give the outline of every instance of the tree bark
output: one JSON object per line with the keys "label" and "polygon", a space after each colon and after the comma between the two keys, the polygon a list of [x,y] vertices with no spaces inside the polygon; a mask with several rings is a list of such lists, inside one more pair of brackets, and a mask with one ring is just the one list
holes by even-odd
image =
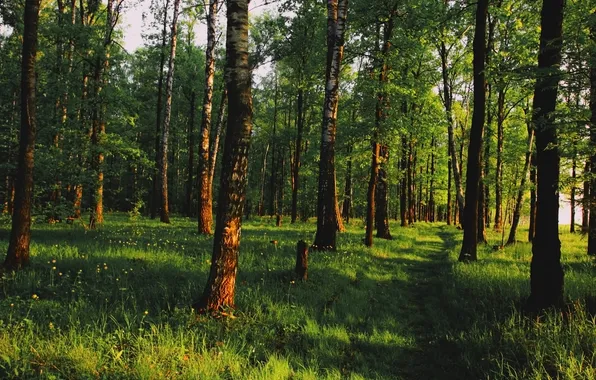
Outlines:
{"label": "tree bark", "polygon": [[160,142],[160,154],[159,167],[160,171],[159,175],[160,179],[160,221],[164,223],[170,223],[169,213],[168,184],[168,155],[169,133],[171,117],[173,82],[176,56],[177,34],[177,24],[180,0],[174,0],[174,6],[170,39],[170,56],[168,62],[168,70],[166,78],[165,104],[164,119]]}
{"label": "tree bark", "polygon": [[343,54],[348,6],[348,0],[327,0],[328,21],[327,26],[327,55],[325,93],[321,139],[319,170],[319,186],[317,209],[317,229],[313,245],[316,250],[336,250],[336,234],[341,221],[341,216],[338,220],[339,209],[337,199],[335,163],[335,149],[337,114],[338,107],[340,70]]}
{"label": "tree bark", "polygon": [[202,312],[220,312],[234,307],[235,287],[240,239],[241,223],[246,197],[246,184],[248,168],[248,156],[251,138],[252,118],[251,76],[248,58],[248,0],[227,0],[226,80],[229,96],[228,120],[224,148],[224,153],[217,212],[211,268],[208,280],[201,298],[194,308]]}
{"label": "tree bark", "polygon": [[531,294],[528,300],[529,309],[538,310],[553,306],[560,306],[563,302],[563,291],[564,275],[561,265],[561,248],[558,232],[558,216],[559,196],[558,192],[559,176],[559,157],[556,128],[553,113],[556,107],[558,86],[560,79],[559,67],[561,62],[562,30],[564,0],[543,0],[541,15],[541,24],[540,47],[538,58],[538,66],[541,75],[536,79],[533,108],[534,112],[532,120],[535,130],[537,161],[537,198],[536,235],[532,242],[531,281]]}
{"label": "tree bark", "polygon": [[36,131],[36,74],[35,69],[36,63],[38,24],[40,0],[25,0],[21,72],[21,122],[17,168],[15,182],[15,192],[14,209],[8,249],[3,268],[9,270],[18,270],[25,266],[29,265],[31,232],[31,207],[33,192],[33,184],[34,154]]}
{"label": "tree bark", "polygon": [[517,193],[515,206],[512,219],[512,223],[510,231],[506,245],[516,244],[516,235],[517,229],[521,215],[521,211],[523,203],[523,197],[525,190],[526,180],[528,175],[533,148],[534,140],[534,132],[531,123],[528,127],[528,144],[524,164],[520,186]]}
{"label": "tree bark", "polygon": [[377,199],[376,199],[375,195],[379,172],[379,167],[380,145],[374,137],[372,143],[371,172],[368,186],[367,199],[366,227],[364,244],[370,248],[373,244],[373,232]]}
{"label": "tree bark", "polygon": [[486,31],[486,19],[488,7],[488,0],[479,0],[477,4],[475,29],[473,45],[474,58],[473,62],[474,84],[474,106],[468,151],[468,159],[466,177],[466,185],[464,217],[464,236],[459,261],[477,261],[478,225],[478,199],[479,187],[483,185],[480,181],[482,162],[482,148],[483,130],[485,121],[486,89],[485,69],[486,45],[485,39]]}
{"label": "tree bark", "polygon": [[210,235],[212,226],[212,193],[209,179],[209,150],[211,126],[211,120],[213,97],[213,89],[215,70],[215,39],[218,0],[209,0],[209,11],[207,17],[207,40],[205,70],[205,81],[203,105],[202,109],[201,140],[199,148],[199,179],[198,226],[199,234]]}
{"label": "tree bark", "polygon": [[162,26],[159,73],[158,80],[157,94],[156,115],[155,151],[155,168],[153,176],[153,184],[150,215],[151,219],[155,219],[160,208],[160,180],[159,176],[160,170],[160,161],[161,153],[160,149],[161,145],[160,141],[161,137],[162,109],[163,93],[164,69],[166,55],[165,50],[167,38],[167,33],[169,0],[166,0],[164,7],[164,16]]}
{"label": "tree bark", "polygon": [[265,198],[264,199],[265,187],[265,178],[267,166],[267,158],[270,144],[267,144],[266,149],[263,155],[263,165],[261,169],[261,179],[260,194],[258,210],[258,215],[262,217],[265,213],[265,208],[264,204]]}

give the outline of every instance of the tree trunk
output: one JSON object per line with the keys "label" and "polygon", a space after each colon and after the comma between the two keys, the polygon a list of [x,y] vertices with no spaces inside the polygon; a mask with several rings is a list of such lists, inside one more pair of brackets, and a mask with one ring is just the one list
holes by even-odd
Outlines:
{"label": "tree trunk", "polygon": [[541,24],[540,47],[538,58],[539,75],[535,85],[533,122],[535,130],[537,161],[537,180],[538,184],[537,195],[536,235],[532,242],[531,281],[531,294],[528,300],[528,305],[531,310],[538,310],[553,306],[563,305],[563,283],[564,275],[561,265],[561,248],[558,232],[558,216],[559,196],[558,192],[559,176],[559,158],[556,129],[553,113],[556,107],[558,86],[560,78],[559,66],[561,62],[562,30],[564,0],[543,0],[541,15]]}
{"label": "tree trunk", "polygon": [[222,136],[223,131],[225,122],[226,109],[227,101],[227,90],[224,83],[219,109],[218,112],[218,117],[213,140],[210,149],[209,166],[210,164],[209,175],[209,183],[211,194],[213,190],[214,177],[218,154],[220,141]]}
{"label": "tree trunk", "polygon": [[205,70],[205,82],[202,112],[201,135],[201,140],[199,148],[199,184],[198,188],[199,192],[198,203],[198,229],[200,234],[210,235],[212,226],[212,193],[209,181],[209,150],[211,126],[211,120],[213,97],[213,87],[215,71],[215,49],[217,10],[218,0],[209,0],[209,11],[207,17],[207,40]]}
{"label": "tree trunk", "polygon": [[163,93],[164,69],[166,55],[165,50],[167,38],[167,33],[169,0],[166,0],[164,7],[164,16],[162,26],[159,73],[158,80],[157,94],[156,115],[155,151],[155,168],[153,176],[153,184],[150,215],[151,219],[155,219],[160,208],[160,180],[159,176],[160,170],[161,145],[160,141],[161,137],[162,109],[163,108],[162,101]]}
{"label": "tree trunk", "polygon": [[277,183],[277,172],[276,149],[276,138],[278,106],[278,90],[277,71],[275,74],[274,109],[273,122],[273,130],[271,142],[272,152],[270,186],[269,215],[271,218],[275,213],[275,209],[277,202],[276,195],[277,197],[277,191],[276,187]]}
{"label": "tree trunk", "polygon": [[453,97],[453,93],[449,83],[447,63],[447,49],[444,41],[441,41],[440,54],[441,58],[443,85],[443,98],[447,120],[448,130],[448,144],[451,155],[451,162],[456,193],[456,198],[458,206],[460,224],[464,224],[462,218],[464,207],[464,199],[461,179],[460,166],[457,158],[454,133],[456,122],[453,113],[452,107]]}
{"label": "tree trunk", "polygon": [[298,91],[297,106],[297,129],[296,144],[295,148],[292,174],[293,178],[292,185],[292,195],[291,218],[291,223],[295,223],[297,218],[298,210],[298,200],[299,178],[299,172],[301,165],[302,144],[304,124],[304,91],[301,87]]}
{"label": "tree trunk", "polygon": [[413,172],[414,172],[413,153],[413,145],[412,136],[410,133],[410,141],[408,145],[407,173],[407,190],[408,226],[414,223],[415,214],[414,195]]}
{"label": "tree trunk", "polygon": [[174,0],[174,6],[170,40],[170,56],[168,62],[168,70],[166,78],[165,106],[164,115],[164,119],[161,136],[160,145],[160,158],[159,162],[160,176],[160,221],[164,223],[170,223],[169,212],[168,187],[168,145],[172,103],[173,82],[175,65],[177,38],[177,22],[180,3],[180,0]]}
{"label": "tree trunk", "polygon": [[407,201],[408,201],[407,193],[408,183],[407,177],[408,155],[409,148],[406,135],[404,133],[401,138],[402,154],[400,170],[401,171],[400,188],[400,225],[404,227],[408,226],[409,222]]}
{"label": "tree trunk", "polygon": [[[589,175],[590,171],[590,160],[587,160],[584,167],[583,178],[584,176],[583,188],[582,211],[582,234],[587,234],[589,230],[589,221],[590,199],[591,196]],[[596,93],[596,84],[594,90]]]}
{"label": "tree trunk", "polygon": [[251,76],[248,59],[248,0],[227,0],[226,82],[229,93],[228,123],[226,133],[214,238],[214,244],[209,277],[202,296],[198,303],[194,305],[195,309],[202,312],[219,312],[234,307],[236,273],[238,264],[241,224],[245,201],[248,166],[248,154],[251,140],[252,120]]}
{"label": "tree trunk", "polygon": [[375,195],[379,172],[379,167],[380,145],[374,137],[372,145],[372,153],[371,172],[369,180],[367,196],[366,230],[365,235],[365,240],[364,242],[367,247],[371,247],[373,244],[373,232],[376,207],[376,199]]}
{"label": "tree trunk", "polygon": [[504,108],[505,102],[505,96],[506,96],[504,87],[501,85],[498,90],[497,111],[497,162],[495,172],[495,214],[494,227],[495,231],[499,231],[503,228],[502,189],[502,176],[504,135],[504,126],[505,112]]}
{"label": "tree trunk", "polygon": [[572,158],[572,181],[570,199],[570,209],[571,207],[570,214],[570,233],[575,233],[575,210],[576,204],[575,200],[576,196],[576,189],[575,185],[576,175],[576,166],[577,166],[575,153]]}
{"label": "tree trunk", "polygon": [[192,206],[193,202],[193,184],[194,162],[194,147],[195,141],[194,130],[195,118],[196,96],[196,92],[193,90],[191,94],[190,103],[190,115],[188,133],[188,159],[186,191],[186,210],[188,218],[193,216]]}
{"label": "tree trunk", "polygon": [[347,149],[347,155],[346,172],[344,192],[344,198],[342,206],[342,217],[345,219],[346,223],[349,223],[352,212],[352,198],[353,194],[352,185],[352,153],[353,149],[351,145]]}
{"label": "tree trunk", "polygon": [[108,0],[106,7],[106,21],[105,32],[102,49],[96,59],[94,73],[94,99],[92,123],[91,137],[92,153],[92,168],[96,176],[94,193],[92,197],[92,207],[89,224],[89,228],[92,230],[103,223],[103,209],[104,175],[103,169],[104,157],[103,147],[106,131],[106,106],[107,102],[102,98],[102,91],[107,84],[107,80],[109,64],[109,49],[112,42],[112,33],[115,27],[118,17],[113,14],[114,10],[114,6],[113,0]]}
{"label": "tree trunk", "polygon": [[447,194],[446,217],[446,221],[447,225],[451,225],[452,223],[452,217],[451,219],[452,211],[452,177],[451,172],[452,168],[451,161],[451,150],[449,146],[448,147],[448,181]]}
{"label": "tree trunk", "polygon": [[535,149],[530,158],[530,180],[531,184],[530,193],[530,209],[529,222],[528,241],[532,242],[535,235],[536,227],[536,217],[537,203],[536,201],[537,187],[536,163],[537,161]]}
{"label": "tree trunk", "polygon": [[464,217],[464,236],[459,261],[477,261],[478,225],[478,198],[479,188],[484,185],[480,182],[482,163],[482,149],[483,131],[485,120],[486,90],[485,67],[484,63],[486,46],[485,42],[486,28],[486,19],[488,7],[488,0],[479,0],[477,4],[475,28],[473,47],[474,58],[473,62],[474,84],[474,108],[468,150],[468,159],[466,177],[466,185]]}
{"label": "tree trunk", "polygon": [[265,187],[265,182],[267,163],[267,159],[269,148],[269,144],[267,144],[266,149],[263,155],[263,165],[261,169],[261,180],[260,193],[258,209],[258,215],[262,217],[265,213],[265,208],[264,204],[265,198],[264,199]]}
{"label": "tree trunk", "polygon": [[336,234],[341,221],[341,216],[338,220],[339,209],[337,201],[335,164],[335,148],[337,115],[339,95],[339,85],[341,62],[343,54],[348,4],[348,0],[327,0],[328,21],[327,26],[327,53],[326,78],[320,153],[317,216],[317,229],[313,245],[316,250],[336,250]]}
{"label": "tree trunk", "polygon": [[431,160],[430,175],[429,198],[428,206],[429,208],[429,222],[435,222],[435,211],[436,209],[434,197],[434,188],[435,166],[435,149],[436,145],[434,135],[431,141]]}
{"label": "tree trunk", "polygon": [[29,249],[31,237],[31,207],[33,192],[34,153],[36,132],[36,74],[35,69],[37,50],[37,36],[40,0],[26,0],[25,5],[21,73],[21,125],[15,187],[14,211],[12,217],[12,223],[7,254],[2,267],[9,270],[18,270],[29,264],[30,253]]}
{"label": "tree trunk", "polygon": [[388,217],[388,181],[386,167],[389,157],[389,147],[386,145],[381,145],[379,151],[380,162],[377,177],[377,185],[375,194],[376,202],[375,219],[376,230],[377,228],[376,237],[389,240],[393,239],[390,233]]}
{"label": "tree trunk", "polygon": [[297,243],[297,254],[295,268],[295,272],[299,280],[305,281],[307,280],[308,260],[308,244],[302,240]]}
{"label": "tree trunk", "polygon": [[524,164],[520,186],[517,193],[516,201],[512,219],[512,223],[508,239],[506,245],[516,244],[516,235],[517,229],[521,215],[521,211],[523,203],[523,196],[525,191],[526,179],[528,175],[533,148],[534,138],[534,132],[531,125],[528,125],[528,144]]}

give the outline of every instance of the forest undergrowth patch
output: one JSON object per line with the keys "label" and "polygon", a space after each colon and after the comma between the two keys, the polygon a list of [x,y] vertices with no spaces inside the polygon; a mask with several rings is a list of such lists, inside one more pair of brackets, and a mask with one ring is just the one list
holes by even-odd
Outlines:
{"label": "forest undergrowth patch", "polygon": [[[210,264],[211,238],[197,236],[195,222],[177,217],[169,227],[141,217],[131,221],[123,214],[112,214],[100,231],[85,231],[78,225],[34,224],[31,267],[15,274],[5,273],[0,281],[0,378],[92,378],[281,379],[395,379],[562,378],[595,379],[596,319],[586,305],[596,294],[594,262],[585,255],[585,241],[578,235],[562,234],[567,295],[572,313],[551,312],[536,320],[522,315],[519,306],[529,292],[529,263],[532,247],[524,242],[497,252],[483,246],[478,263],[461,264],[456,261],[462,231],[443,224],[418,223],[413,229],[391,224],[394,241],[376,240],[372,250],[362,245],[363,228],[358,220],[339,236],[338,252],[311,252],[307,282],[295,281],[292,274],[297,240],[313,241],[314,223],[285,224],[278,229],[271,218],[254,219],[244,223],[234,318],[217,319],[195,315],[190,306],[201,293]],[[9,225],[0,225],[0,250],[6,250]],[[496,233],[488,239],[499,240]]]}

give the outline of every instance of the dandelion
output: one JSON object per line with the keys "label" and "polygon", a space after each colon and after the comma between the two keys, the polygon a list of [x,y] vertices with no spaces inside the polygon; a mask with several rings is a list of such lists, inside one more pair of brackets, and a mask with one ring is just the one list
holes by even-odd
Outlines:
{"label": "dandelion", "polygon": [[51,263],[52,261],[52,264],[55,264],[56,263],[56,259],[52,259]]}
{"label": "dandelion", "polygon": [[59,272],[58,275],[61,276],[64,274],[61,272]]}
{"label": "dandelion", "polygon": [[50,330],[53,330],[54,328],[54,326],[52,322],[51,323],[50,321],[48,326]]}
{"label": "dandelion", "polygon": [[106,266],[105,265],[103,269],[106,270],[109,268]]}
{"label": "dandelion", "polygon": [[53,265],[52,270],[56,270],[56,267],[54,266]]}
{"label": "dandelion", "polygon": [[10,307],[14,307],[14,303],[12,303],[11,302]]}
{"label": "dandelion", "polygon": [[149,312],[146,310],[144,311],[144,315],[148,315]]}
{"label": "dandelion", "polygon": [[36,294],[33,294],[32,297],[32,299],[36,300],[40,297]]}

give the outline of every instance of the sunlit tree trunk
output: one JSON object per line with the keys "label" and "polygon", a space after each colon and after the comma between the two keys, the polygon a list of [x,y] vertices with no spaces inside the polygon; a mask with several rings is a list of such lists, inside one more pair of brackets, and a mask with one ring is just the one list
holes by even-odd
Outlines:
{"label": "sunlit tree trunk", "polygon": [[218,113],[218,117],[217,122],[215,128],[214,138],[210,146],[210,164],[209,162],[210,167],[209,172],[210,170],[209,178],[210,190],[212,193],[213,187],[215,170],[216,166],[219,149],[220,141],[223,133],[225,121],[226,114],[227,98],[227,90],[224,83],[224,89],[223,87]]}
{"label": "sunlit tree trunk", "polygon": [[317,216],[317,229],[313,247],[320,250],[336,250],[336,235],[342,217],[338,219],[339,209],[337,202],[335,162],[335,149],[337,114],[339,95],[339,82],[341,62],[343,54],[348,4],[348,0],[327,0],[327,59],[324,103],[320,153]]}
{"label": "sunlit tree trunk", "polygon": [[538,58],[539,75],[535,85],[533,108],[534,112],[532,120],[535,130],[537,161],[537,198],[536,235],[532,242],[531,281],[531,294],[528,300],[529,309],[541,309],[553,306],[560,306],[563,302],[563,282],[564,275],[561,265],[561,246],[558,234],[559,184],[559,155],[557,141],[557,130],[555,126],[553,113],[556,109],[558,86],[561,76],[559,70],[561,61],[562,31],[564,0],[542,0],[540,46]]}
{"label": "sunlit tree trunk", "polygon": [[302,142],[303,138],[304,122],[304,91],[301,87],[298,91],[297,106],[297,134],[296,139],[292,174],[293,178],[292,183],[292,195],[291,218],[291,223],[295,223],[297,218],[298,210],[298,204],[299,176],[299,172],[301,165]]}
{"label": "sunlit tree trunk", "polygon": [[585,164],[583,174],[584,179],[583,184],[582,214],[582,234],[587,234],[589,230],[589,221],[590,199],[591,194],[590,187],[590,181],[589,177],[590,169],[590,160],[588,159]]}
{"label": "sunlit tree trunk", "polygon": [[342,217],[348,224],[352,215],[352,198],[353,194],[352,183],[352,146],[347,147],[347,154],[346,173],[345,177],[344,198],[342,206]]}
{"label": "sunlit tree trunk", "polygon": [[466,185],[464,217],[464,234],[462,246],[459,257],[459,261],[472,261],[477,259],[478,228],[478,212],[479,206],[478,202],[479,188],[484,185],[480,182],[482,166],[482,147],[483,131],[485,120],[486,92],[485,66],[486,48],[486,19],[488,7],[488,0],[479,0],[477,4],[475,28],[473,47],[474,59],[473,63],[474,83],[474,106],[468,151],[468,158],[466,176]]}
{"label": "sunlit tree trunk", "polygon": [[170,223],[169,212],[168,185],[168,149],[172,102],[173,82],[176,56],[177,34],[177,22],[180,4],[180,0],[174,0],[174,6],[172,23],[171,27],[170,44],[170,54],[168,62],[168,70],[166,78],[165,104],[164,117],[160,142],[160,155],[159,166],[160,188],[160,221],[164,223]]}
{"label": "sunlit tree trunk", "polygon": [[194,146],[195,142],[194,129],[195,122],[196,92],[193,90],[191,94],[189,107],[190,109],[190,114],[188,128],[188,159],[186,189],[186,210],[187,216],[191,217],[193,214],[192,208],[193,200],[193,185],[194,163]]}
{"label": "sunlit tree trunk", "polygon": [[201,134],[201,139],[199,153],[199,194],[198,227],[199,233],[207,235],[211,234],[212,220],[212,193],[209,181],[209,150],[213,96],[213,87],[215,71],[215,39],[218,0],[209,0],[209,11],[207,17],[207,40],[205,70],[205,83],[202,113]]}
{"label": "sunlit tree trunk", "polygon": [[407,170],[408,154],[409,148],[406,135],[404,133],[401,138],[401,154],[400,169],[401,173],[400,186],[400,225],[405,228],[409,223],[407,202],[408,201],[407,194]]}
{"label": "sunlit tree trunk", "polygon": [[17,166],[15,181],[15,190],[14,211],[12,217],[12,223],[7,254],[2,267],[9,270],[17,270],[29,264],[31,232],[31,207],[33,192],[34,153],[36,132],[36,74],[35,70],[37,50],[37,37],[40,0],[25,0],[21,71],[21,125]]}
{"label": "sunlit tree trunk", "polygon": [[576,188],[575,184],[577,163],[575,153],[572,158],[572,181],[570,199],[570,233],[575,233],[575,222],[576,192]]}
{"label": "sunlit tree trunk", "polygon": [[388,179],[386,166],[389,159],[389,147],[386,145],[380,145],[379,157],[381,161],[379,166],[378,175],[377,186],[375,194],[376,208],[375,213],[376,237],[391,240],[392,238],[389,227],[388,204]]}
{"label": "sunlit tree trunk", "polygon": [[224,152],[219,194],[211,269],[202,297],[194,306],[196,310],[210,312],[224,311],[234,307],[235,287],[240,240],[241,223],[245,202],[249,152],[252,124],[251,76],[248,59],[248,0],[227,0],[226,80],[229,96],[228,121],[224,146]]}

